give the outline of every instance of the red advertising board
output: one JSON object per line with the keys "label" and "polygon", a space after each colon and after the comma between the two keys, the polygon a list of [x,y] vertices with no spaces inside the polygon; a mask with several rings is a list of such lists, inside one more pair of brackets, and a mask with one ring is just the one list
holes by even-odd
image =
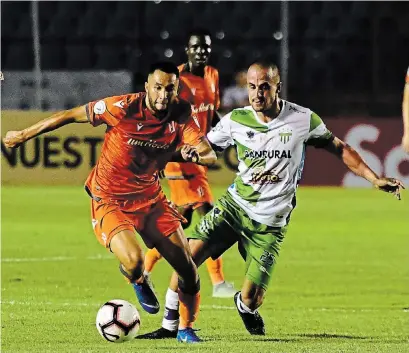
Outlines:
{"label": "red advertising board", "polygon": [[[402,134],[402,120],[398,118],[364,118],[360,117],[352,118],[339,118],[328,118],[324,119],[327,126],[335,135],[349,144],[359,153],[370,167],[378,174],[395,177],[402,180],[405,185],[409,185],[409,155],[404,152],[400,145]],[[340,160],[325,151],[313,148],[308,148],[307,151],[303,176],[301,185],[341,185],[347,187],[366,187],[370,186],[368,182],[350,172],[343,164]]]}

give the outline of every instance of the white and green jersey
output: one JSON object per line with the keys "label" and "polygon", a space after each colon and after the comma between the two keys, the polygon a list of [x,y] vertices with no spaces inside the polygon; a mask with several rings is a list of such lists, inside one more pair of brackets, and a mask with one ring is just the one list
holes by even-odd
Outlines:
{"label": "white and green jersey", "polygon": [[212,144],[224,149],[233,144],[236,146],[239,161],[238,172],[233,184],[229,187],[228,191],[241,208],[254,220],[260,223],[272,226],[282,227],[288,223],[289,215],[295,205],[295,193],[303,168],[306,145],[313,145],[317,147],[324,145],[332,138],[332,134],[326,127],[319,116],[310,110],[282,99],[283,104],[280,114],[269,123],[265,123],[260,120],[251,106],[233,110],[225,116],[221,120],[206,136]]}

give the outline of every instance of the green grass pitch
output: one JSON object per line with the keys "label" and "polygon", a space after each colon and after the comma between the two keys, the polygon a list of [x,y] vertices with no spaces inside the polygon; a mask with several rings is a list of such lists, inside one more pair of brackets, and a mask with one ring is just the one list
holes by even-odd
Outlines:
{"label": "green grass pitch", "polygon": [[[252,337],[245,330],[231,299],[212,299],[209,277],[204,266],[200,271],[202,279],[202,306],[197,326],[205,342],[194,346],[179,345],[175,340],[153,341],[138,340],[121,344],[108,343],[99,336],[95,327],[95,317],[99,306],[109,299],[119,298],[131,301],[140,309],[142,321],[140,334],[159,327],[162,313],[152,316],[141,310],[131,289],[118,272],[117,260],[99,245],[94,237],[89,216],[89,199],[81,187],[2,187],[2,289],[1,293],[2,335],[2,352],[99,352],[247,352],[409,352],[408,338],[409,324],[409,193],[403,193],[403,201],[399,202],[390,195],[373,190],[330,188],[301,188],[298,192],[298,205],[294,213],[265,302],[260,311],[265,320],[267,335],[263,337]],[[235,246],[224,255],[225,276],[238,287],[242,284],[244,266]],[[153,279],[162,305],[170,273],[170,267],[163,261],[155,268]],[[217,187],[213,191],[218,197],[225,188]]]}

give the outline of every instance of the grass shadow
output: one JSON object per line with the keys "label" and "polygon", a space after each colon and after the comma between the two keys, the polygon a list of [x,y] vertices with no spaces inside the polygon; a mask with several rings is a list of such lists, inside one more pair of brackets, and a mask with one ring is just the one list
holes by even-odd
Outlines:
{"label": "grass shadow", "polygon": [[298,336],[302,337],[311,338],[315,338],[334,339],[342,339],[361,340],[369,339],[372,337],[355,336],[351,335],[333,334],[324,333],[320,333],[310,334],[306,333],[304,334],[298,334]]}

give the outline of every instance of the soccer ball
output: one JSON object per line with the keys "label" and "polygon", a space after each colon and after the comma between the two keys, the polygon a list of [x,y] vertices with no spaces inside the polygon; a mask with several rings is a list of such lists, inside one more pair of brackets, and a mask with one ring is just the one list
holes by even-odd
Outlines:
{"label": "soccer ball", "polygon": [[116,299],[106,302],[99,310],[96,319],[96,327],[101,336],[108,341],[117,343],[131,340],[135,338],[140,327],[140,316],[138,311],[134,305],[124,300]]}

